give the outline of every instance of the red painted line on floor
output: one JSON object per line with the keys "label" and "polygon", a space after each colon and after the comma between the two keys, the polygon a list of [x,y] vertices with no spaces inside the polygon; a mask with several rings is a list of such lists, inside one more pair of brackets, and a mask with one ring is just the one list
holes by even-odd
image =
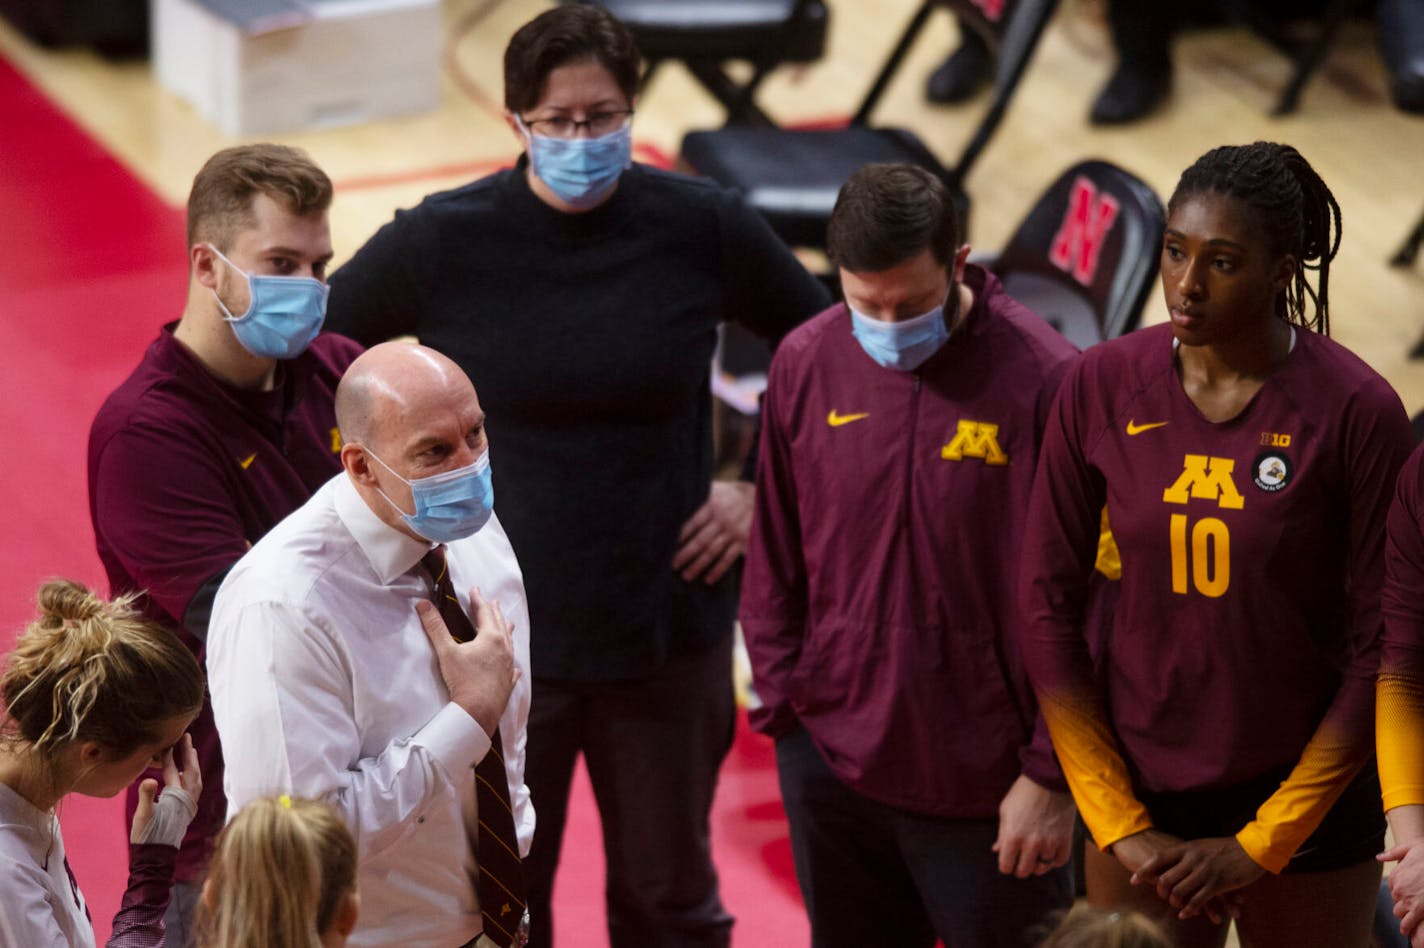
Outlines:
{"label": "red painted line on floor", "polygon": [[672,168],[677,160],[655,145],[645,142],[639,143],[635,142],[633,148],[635,156],[640,157],[646,163],[666,170]]}

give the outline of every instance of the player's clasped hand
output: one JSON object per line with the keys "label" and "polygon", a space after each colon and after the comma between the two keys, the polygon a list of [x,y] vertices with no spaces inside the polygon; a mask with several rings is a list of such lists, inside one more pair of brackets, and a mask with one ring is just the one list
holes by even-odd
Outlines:
{"label": "player's clasped hand", "polygon": [[680,572],[684,580],[691,582],[700,577],[709,585],[716,583],[746,551],[754,506],[754,486],[746,482],[713,481],[707,501],[684,523],[679,535],[679,546],[672,564],[674,570]]}
{"label": "player's clasped hand", "polygon": [[1386,879],[1394,904],[1393,913],[1400,921],[1400,933],[1410,940],[1411,948],[1424,948],[1424,925],[1419,924],[1424,920],[1424,846],[1416,844],[1399,844],[1379,855],[1378,859],[1383,862],[1397,861],[1398,865],[1390,872]]}
{"label": "player's clasped hand", "polygon": [[1070,794],[1052,791],[1021,775],[1011,787],[999,805],[999,832],[992,849],[998,856],[998,868],[1001,873],[1022,879],[1043,874],[1067,863],[1070,856],[1076,809]]}
{"label": "player's clasped hand", "polygon": [[512,627],[503,615],[498,603],[485,600],[477,588],[471,588],[470,600],[476,634],[472,642],[455,642],[435,605],[425,599],[416,604],[416,611],[435,651],[439,669],[452,701],[470,714],[488,734],[493,735],[519,676],[519,671],[514,662]]}
{"label": "player's clasped hand", "polygon": [[1159,848],[1134,871],[1133,884],[1153,884],[1159,896],[1179,911],[1178,917],[1185,920],[1204,913],[1216,924],[1239,915],[1240,890],[1259,879],[1265,872],[1244,850],[1234,837],[1218,837],[1185,841]]}

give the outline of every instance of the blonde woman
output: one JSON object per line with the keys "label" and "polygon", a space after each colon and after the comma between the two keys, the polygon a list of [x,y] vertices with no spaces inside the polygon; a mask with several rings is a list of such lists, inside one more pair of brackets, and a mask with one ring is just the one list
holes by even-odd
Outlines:
{"label": "blonde woman", "polygon": [[259,799],[247,804],[221,833],[204,890],[198,917],[202,948],[342,948],[354,927],[360,910],[356,886],[356,843],[340,816],[327,803],[284,797]]}
{"label": "blonde woman", "polygon": [[[145,621],[127,598],[106,602],[77,583],[61,580],[45,583],[38,592],[39,618],[28,626],[8,657],[0,683],[5,710],[0,738],[0,944],[40,948],[90,948],[96,943],[85,902],[69,867],[55,809],[67,793],[112,798],[150,767],[163,767],[165,788],[157,798],[157,780],[145,781],[131,832],[131,880],[109,944],[113,948],[144,948],[163,944],[162,914],[167,904],[177,846],[194,812],[201,785],[195,754],[185,732],[203,704],[203,673],[188,649],[169,632]],[[173,758],[181,739],[183,768]]]}
{"label": "blonde woman", "polygon": [[1172,942],[1159,927],[1142,915],[1129,911],[1109,911],[1081,903],[1067,913],[1045,940],[1039,943],[1039,948],[1173,948]]}

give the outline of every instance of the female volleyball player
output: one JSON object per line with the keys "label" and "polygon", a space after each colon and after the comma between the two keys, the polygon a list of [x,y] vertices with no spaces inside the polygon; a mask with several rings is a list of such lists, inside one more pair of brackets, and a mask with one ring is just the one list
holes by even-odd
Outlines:
{"label": "female volleyball player", "polygon": [[[1290,146],[1262,142],[1214,149],[1185,171],[1171,199],[1160,264],[1170,322],[1091,348],[1066,379],[1044,442],[1030,510],[1022,584],[1028,667],[1077,804],[1099,848],[1086,855],[1090,901],[1139,909],[1163,919],[1183,948],[1223,944],[1229,914],[1252,947],[1366,944],[1379,875],[1374,857],[1383,832],[1370,735],[1380,635],[1385,515],[1396,474],[1413,441],[1407,417],[1388,383],[1328,336],[1328,273],[1341,236],[1338,204],[1315,170]],[[1122,556],[1121,595],[1111,630],[1091,654],[1080,621],[1105,503]]]}

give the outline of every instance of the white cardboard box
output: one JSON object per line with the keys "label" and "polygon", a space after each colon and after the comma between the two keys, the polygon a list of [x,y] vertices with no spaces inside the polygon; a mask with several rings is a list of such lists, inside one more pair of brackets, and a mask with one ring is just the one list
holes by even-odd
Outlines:
{"label": "white cardboard box", "polygon": [[159,84],[192,103],[202,115],[230,135],[255,135],[337,126],[432,109],[438,104],[442,21],[439,0],[151,0],[153,64]]}

